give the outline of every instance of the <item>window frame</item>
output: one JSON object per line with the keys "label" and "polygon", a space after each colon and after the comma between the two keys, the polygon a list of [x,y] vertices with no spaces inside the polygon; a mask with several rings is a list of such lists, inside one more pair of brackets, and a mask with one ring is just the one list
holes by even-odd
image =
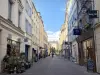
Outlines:
{"label": "window frame", "polygon": [[8,1],[8,19],[11,20],[12,18],[12,7],[13,3],[9,0]]}

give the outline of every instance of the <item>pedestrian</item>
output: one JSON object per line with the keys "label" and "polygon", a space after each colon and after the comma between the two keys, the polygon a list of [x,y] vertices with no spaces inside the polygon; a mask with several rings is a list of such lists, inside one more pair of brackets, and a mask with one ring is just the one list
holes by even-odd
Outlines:
{"label": "pedestrian", "polygon": [[52,59],[54,56],[54,52],[52,52]]}

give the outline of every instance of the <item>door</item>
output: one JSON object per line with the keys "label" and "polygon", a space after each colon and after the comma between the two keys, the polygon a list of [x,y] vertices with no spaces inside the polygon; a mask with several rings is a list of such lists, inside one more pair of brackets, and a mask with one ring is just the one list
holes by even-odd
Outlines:
{"label": "door", "polygon": [[28,60],[28,55],[29,45],[25,45],[25,52],[26,60]]}

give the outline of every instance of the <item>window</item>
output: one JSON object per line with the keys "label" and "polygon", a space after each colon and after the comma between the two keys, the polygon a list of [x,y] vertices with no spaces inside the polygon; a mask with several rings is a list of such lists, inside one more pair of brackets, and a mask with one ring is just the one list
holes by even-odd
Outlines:
{"label": "window", "polygon": [[22,12],[18,11],[18,27],[20,27],[21,23],[21,13]]}
{"label": "window", "polygon": [[32,35],[32,27],[28,21],[26,19],[26,32],[30,35]]}
{"label": "window", "polygon": [[28,1],[26,0],[26,2],[25,6],[26,4],[25,9],[27,13],[28,11],[28,6],[29,8]]}
{"label": "window", "polygon": [[31,17],[32,13],[32,10],[29,5],[28,1],[26,0],[26,10],[27,14]]}
{"label": "window", "polygon": [[29,9],[28,12],[29,10],[28,14],[31,18],[32,14],[32,9],[30,7]]}
{"label": "window", "polygon": [[11,19],[12,9],[12,4],[11,0],[8,0],[8,19],[12,20]]}

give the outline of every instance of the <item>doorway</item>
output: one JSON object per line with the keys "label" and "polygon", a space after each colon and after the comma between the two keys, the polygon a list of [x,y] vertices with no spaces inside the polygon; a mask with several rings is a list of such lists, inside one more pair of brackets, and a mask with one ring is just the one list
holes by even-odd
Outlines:
{"label": "doorway", "polygon": [[[83,47],[84,57],[84,61],[85,65],[87,62],[87,58],[91,58],[93,56],[89,53],[91,53],[93,49],[93,39],[90,39],[83,41]],[[92,50],[90,52],[88,49],[88,48]],[[91,56],[90,57],[90,55],[91,55]]]}
{"label": "doorway", "polygon": [[28,62],[28,58],[30,46],[29,45],[25,45],[25,53],[26,59]]}
{"label": "doorway", "polygon": [[84,56],[83,60],[84,58],[84,63],[87,68],[87,70],[92,70],[90,71],[96,72],[96,64],[95,60],[96,60],[94,47],[93,40],[93,38],[83,41],[83,50]]}

